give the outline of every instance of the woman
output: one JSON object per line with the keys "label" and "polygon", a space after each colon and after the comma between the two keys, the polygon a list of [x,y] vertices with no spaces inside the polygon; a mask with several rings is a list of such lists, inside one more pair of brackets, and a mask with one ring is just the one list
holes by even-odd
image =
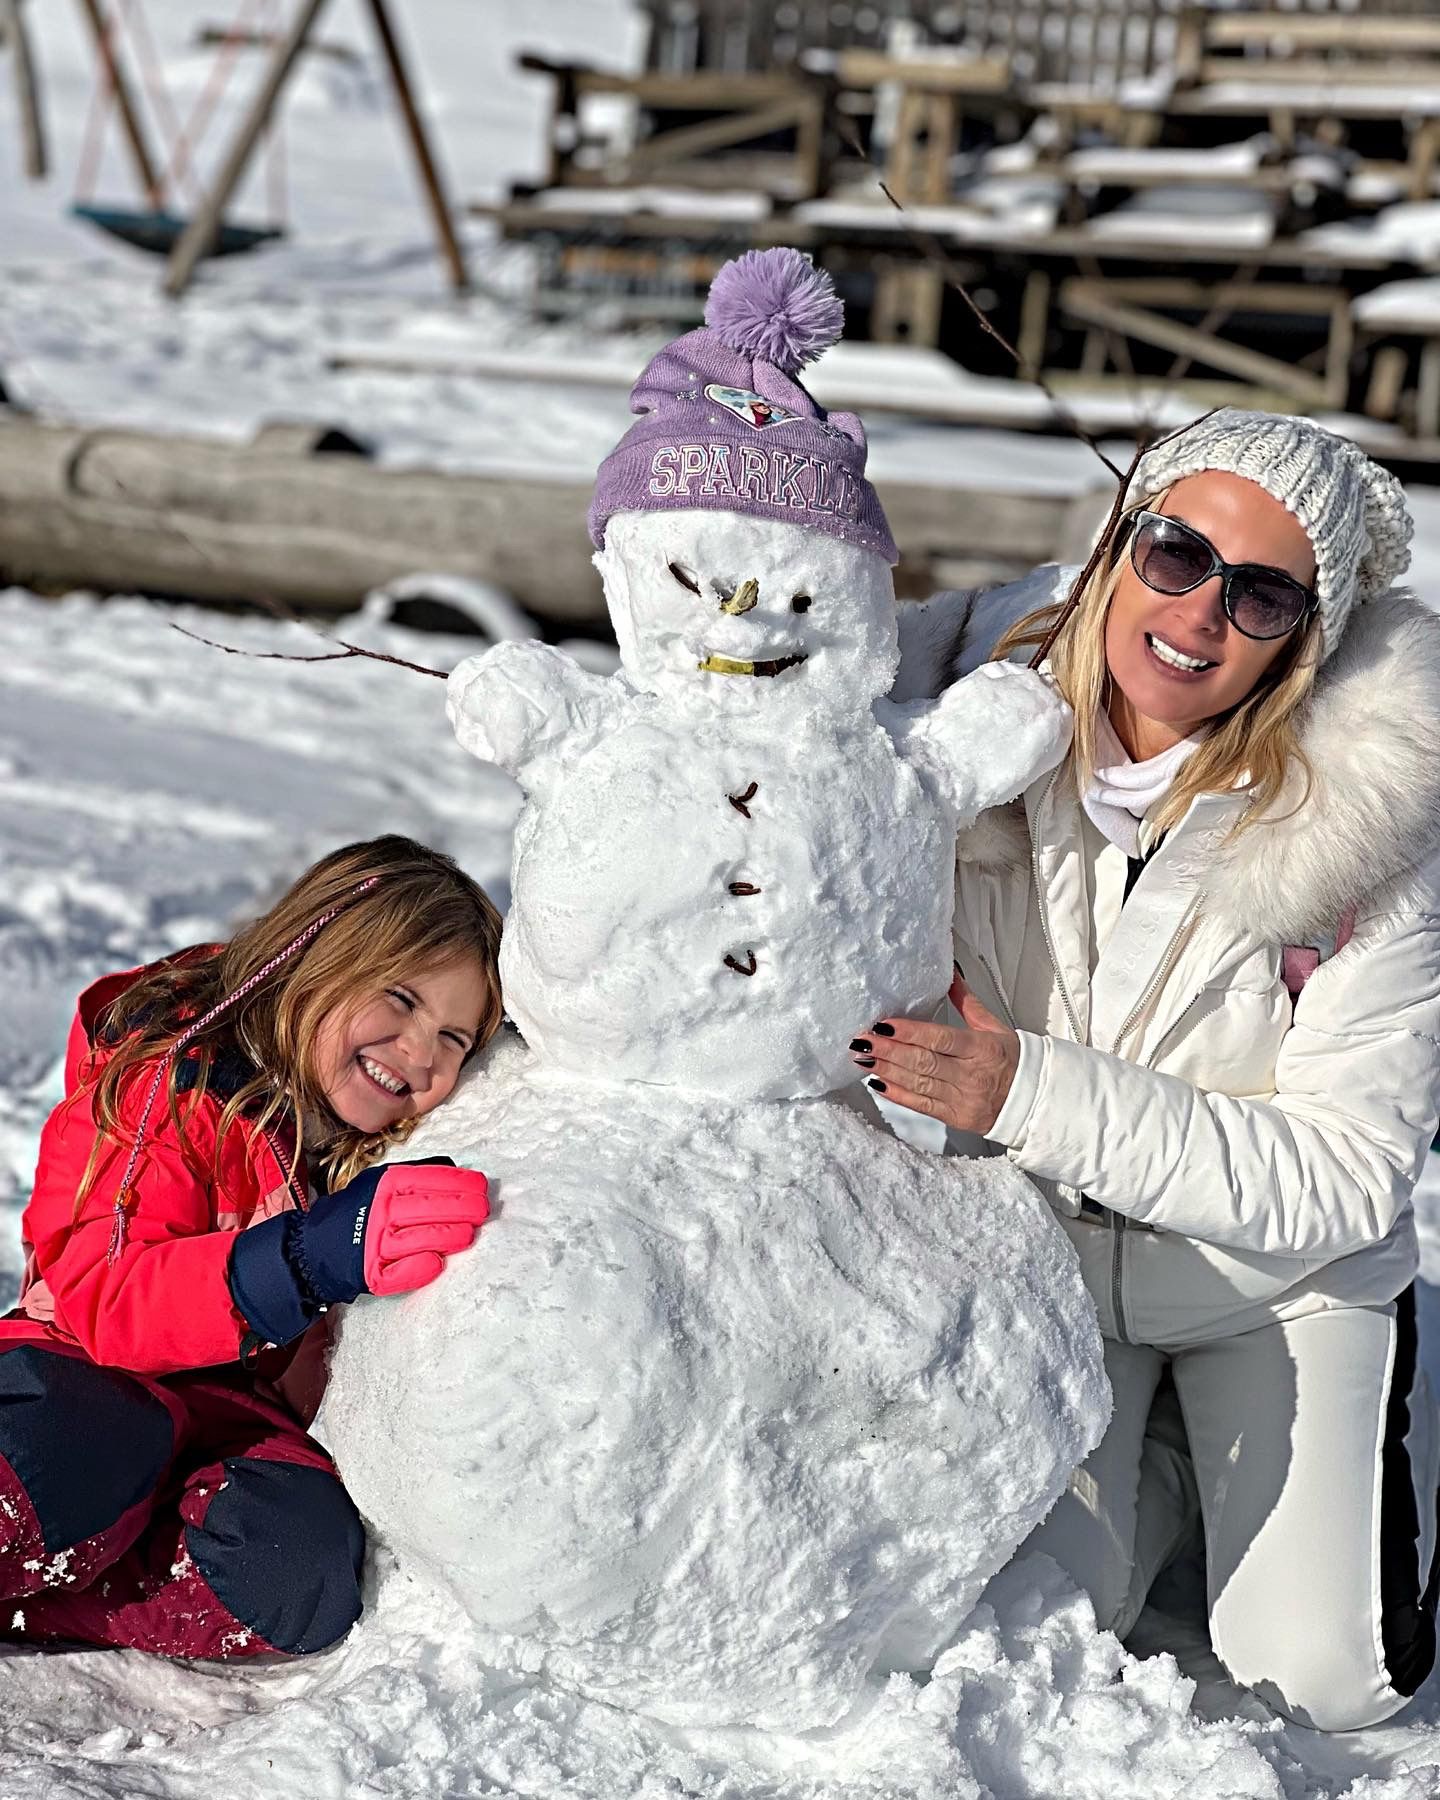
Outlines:
{"label": "woman", "polygon": [[[1074,747],[1062,768],[961,837],[953,995],[963,1026],[884,1020],[854,1051],[887,1096],[1003,1150],[1047,1190],[1076,1251],[1103,1329],[1115,1408],[1106,1436],[1030,1545],[1052,1553],[1093,1597],[1100,1624],[1125,1633],[1199,1513],[1204,1529],[1212,1642],[1231,1675],[1291,1718],[1328,1730],[1365,1726],[1396,1712],[1435,1660],[1437,1452],[1434,1407],[1416,1363],[1412,1189],[1436,1128],[1440,1085],[1440,622],[1391,584],[1407,565],[1410,521],[1398,483],[1352,446],[1304,420],[1225,411],[1201,421],[1142,461],[1121,524],[1052,652],[1053,675],[1077,714]],[[943,681],[986,654],[1027,654],[1056,616],[1053,604],[988,645],[974,638],[1005,609],[1004,595],[939,597],[914,622],[910,658],[949,637]]]}

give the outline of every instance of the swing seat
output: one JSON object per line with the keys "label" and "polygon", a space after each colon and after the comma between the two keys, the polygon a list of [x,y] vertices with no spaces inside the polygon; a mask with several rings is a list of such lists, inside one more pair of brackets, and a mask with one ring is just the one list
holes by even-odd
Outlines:
{"label": "swing seat", "polygon": [[[116,207],[76,202],[71,208],[72,215],[143,251],[167,257],[189,224],[188,219],[164,210]],[[281,239],[286,234],[277,227],[262,227],[221,222],[207,257],[220,257],[249,252],[265,242]]]}

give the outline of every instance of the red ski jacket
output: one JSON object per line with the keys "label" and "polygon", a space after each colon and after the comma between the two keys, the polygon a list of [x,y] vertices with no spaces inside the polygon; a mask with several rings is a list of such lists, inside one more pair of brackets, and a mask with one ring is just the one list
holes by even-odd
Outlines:
{"label": "red ski jacket", "polygon": [[[97,1077],[111,1051],[95,1035],[106,1006],[149,970],[137,969],[101,978],[82,994],[67,1046],[64,1100],[50,1115],[42,1134],[33,1193],[21,1220],[27,1263],[18,1314],[0,1323],[0,1339],[28,1338],[76,1345],[98,1363],[154,1376],[236,1362],[248,1327],[234,1306],[227,1279],[234,1233],[295,1204],[295,1188],[305,1196],[305,1174],[290,1142],[262,1132],[242,1117],[226,1132],[214,1177],[201,1178],[187,1162],[163,1093],[152,1111],[126,1202],[128,1222],[123,1249],[113,1265],[108,1259],[114,1199],[125,1169],[153,1063],[128,1086],[120,1114],[128,1135],[102,1146],[90,1190],[78,1208],[76,1200],[97,1134],[93,1103]],[[226,1100],[251,1073],[215,1058],[206,1095],[186,1120],[186,1135],[206,1171],[215,1168],[216,1137]],[[188,1114],[182,1061],[178,1084],[182,1119]],[[277,1374],[273,1360],[257,1373]]]}

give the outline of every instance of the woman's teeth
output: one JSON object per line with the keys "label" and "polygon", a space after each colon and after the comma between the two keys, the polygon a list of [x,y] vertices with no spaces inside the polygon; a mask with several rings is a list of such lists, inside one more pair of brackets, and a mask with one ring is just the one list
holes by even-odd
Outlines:
{"label": "woman's teeth", "polygon": [[357,1060],[363,1072],[367,1074],[371,1080],[393,1095],[400,1096],[408,1092],[408,1085],[375,1062],[362,1054],[357,1056]]}
{"label": "woman's teeth", "polygon": [[1212,662],[1187,655],[1153,633],[1146,633],[1146,642],[1154,654],[1165,663],[1182,670],[1197,672],[1217,666]]}

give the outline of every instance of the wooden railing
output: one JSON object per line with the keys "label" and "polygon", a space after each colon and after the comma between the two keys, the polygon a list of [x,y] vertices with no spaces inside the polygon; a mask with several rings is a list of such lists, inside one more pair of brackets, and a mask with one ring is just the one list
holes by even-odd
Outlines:
{"label": "wooden railing", "polygon": [[1019,81],[1073,81],[1112,86],[1130,78],[1149,75],[1168,62],[1187,0],[894,0],[644,0],[652,21],[649,67],[673,73],[712,70],[734,73],[768,71],[831,52],[861,48],[895,50],[894,29],[911,30],[919,43],[966,48],[977,55],[1006,58]]}

